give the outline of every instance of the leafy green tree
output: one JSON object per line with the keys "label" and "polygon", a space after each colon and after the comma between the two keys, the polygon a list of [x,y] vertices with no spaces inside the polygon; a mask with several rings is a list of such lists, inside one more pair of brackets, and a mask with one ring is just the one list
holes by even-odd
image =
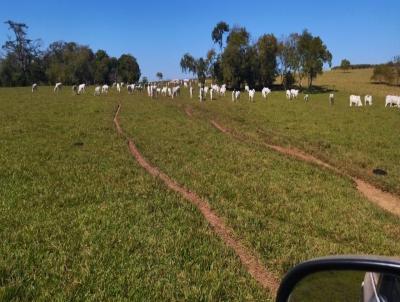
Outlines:
{"label": "leafy green tree", "polygon": [[246,63],[246,54],[249,50],[249,43],[250,35],[245,28],[236,27],[231,30],[227,39],[227,44],[222,55],[222,69],[224,81],[227,81],[232,88],[240,89],[241,85],[245,80],[248,69],[248,65]]}
{"label": "leafy green tree", "polygon": [[142,84],[145,85],[148,83],[148,78],[145,76],[143,76],[142,79]]}
{"label": "leafy green tree", "polygon": [[193,56],[188,53],[185,53],[180,61],[180,65],[183,72],[187,73],[191,73],[195,75],[197,75],[197,77],[200,83],[204,86],[206,78],[209,73],[210,67],[210,62],[209,58],[204,59],[204,58],[195,59]]}
{"label": "leafy green tree", "polygon": [[141,74],[141,72],[138,64],[136,58],[129,54],[123,54],[118,60],[118,75],[120,79],[124,82],[129,83],[134,83],[139,81]]}
{"label": "leafy green tree", "polygon": [[351,64],[349,60],[345,59],[344,58],[341,62],[340,67],[343,71],[346,71],[350,69]]}
{"label": "leafy green tree", "polygon": [[274,83],[277,73],[277,61],[276,59],[278,51],[278,42],[276,38],[273,34],[267,34],[269,35],[264,35],[259,38],[256,45],[258,58],[259,68],[259,84],[265,86],[271,85]]}
{"label": "leafy green tree", "polygon": [[332,54],[328,50],[326,46],[323,42],[320,37],[313,37],[311,33],[306,30],[304,30],[302,34],[299,38],[298,45],[300,55],[302,58],[301,62],[303,71],[308,79],[308,87],[311,88],[313,80],[317,77],[317,75],[322,73],[324,63],[328,63],[331,67],[332,58]]}
{"label": "leafy green tree", "polygon": [[212,40],[215,43],[219,45],[220,49],[221,50],[222,50],[223,44],[223,38],[224,34],[229,32],[229,26],[226,22],[222,21],[215,26],[211,34]]}
{"label": "leafy green tree", "polygon": [[162,72],[158,72],[157,71],[156,76],[160,82],[163,78],[163,73]]}
{"label": "leafy green tree", "polygon": [[102,50],[98,50],[94,55],[94,62],[93,66],[94,72],[93,78],[95,83],[101,84],[102,83],[110,83],[111,62],[110,58],[106,52],[106,51]]}

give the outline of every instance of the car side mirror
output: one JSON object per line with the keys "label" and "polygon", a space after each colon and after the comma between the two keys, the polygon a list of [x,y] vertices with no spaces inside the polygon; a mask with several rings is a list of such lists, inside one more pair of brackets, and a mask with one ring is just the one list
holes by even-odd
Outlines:
{"label": "car side mirror", "polygon": [[400,261],[392,258],[359,256],[336,256],[330,257],[319,258],[307,261],[296,266],[287,273],[279,287],[276,300],[278,302],[301,302],[326,301],[389,302],[395,301],[400,302]]}

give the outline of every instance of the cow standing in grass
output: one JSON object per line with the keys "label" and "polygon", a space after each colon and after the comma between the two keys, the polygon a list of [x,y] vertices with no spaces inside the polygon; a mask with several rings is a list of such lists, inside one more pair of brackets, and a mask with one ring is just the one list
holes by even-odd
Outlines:
{"label": "cow standing in grass", "polygon": [[35,83],[32,85],[32,93],[37,90],[38,85]]}
{"label": "cow standing in grass", "polygon": [[56,84],[54,88],[54,93],[55,93],[60,91],[62,87],[62,83],[60,82],[56,83]]}
{"label": "cow standing in grass", "polygon": [[334,104],[334,95],[332,92],[329,96],[329,102],[331,106]]}

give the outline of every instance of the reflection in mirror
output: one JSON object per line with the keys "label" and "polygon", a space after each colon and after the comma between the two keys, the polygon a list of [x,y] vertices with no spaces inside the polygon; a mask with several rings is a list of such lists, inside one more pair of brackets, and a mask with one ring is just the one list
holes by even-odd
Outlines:
{"label": "reflection in mirror", "polygon": [[400,301],[400,277],[388,274],[356,271],[324,271],[309,275],[298,283],[291,294],[288,302],[319,302],[323,301],[330,302],[338,301],[343,302],[389,302]]}

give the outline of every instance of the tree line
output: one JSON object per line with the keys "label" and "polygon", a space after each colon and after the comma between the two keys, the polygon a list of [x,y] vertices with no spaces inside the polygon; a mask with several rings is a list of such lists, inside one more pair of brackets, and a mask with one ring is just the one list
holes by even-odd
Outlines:
{"label": "tree line", "polygon": [[393,60],[385,64],[376,65],[374,68],[373,73],[371,80],[375,82],[380,83],[391,85],[400,85],[400,56],[396,56]]}
{"label": "tree line", "polygon": [[274,34],[264,34],[252,44],[250,34],[245,27],[235,26],[231,28],[226,22],[220,21],[213,29],[211,33],[212,41],[218,46],[218,50],[212,49],[208,51],[205,57],[195,58],[189,53],[184,54],[180,62],[181,71],[194,74],[203,85],[206,78],[212,78],[215,83],[226,83],[230,88],[239,89],[246,84],[252,87],[272,86],[278,76],[285,89],[295,84],[301,87],[303,79],[307,79],[307,85],[311,88],[314,79],[323,72],[324,63],[331,65],[332,55],[319,36],[313,36],[307,29],[300,33],[293,33],[286,37],[277,39]]}
{"label": "tree line", "polygon": [[123,54],[118,58],[108,55],[105,50],[99,50],[94,52],[90,47],[73,42],[56,41],[50,44],[47,49],[43,50],[41,40],[31,40],[27,34],[28,26],[23,23],[19,23],[12,21],[6,21],[5,23],[13,34],[2,46],[4,53],[0,58],[0,86],[25,86],[33,83],[52,84],[59,82],[68,85],[81,83],[94,84],[102,84],[106,83],[110,84],[114,82],[120,81],[128,83],[134,83],[140,80],[141,73],[140,68],[135,57],[129,54]]}

